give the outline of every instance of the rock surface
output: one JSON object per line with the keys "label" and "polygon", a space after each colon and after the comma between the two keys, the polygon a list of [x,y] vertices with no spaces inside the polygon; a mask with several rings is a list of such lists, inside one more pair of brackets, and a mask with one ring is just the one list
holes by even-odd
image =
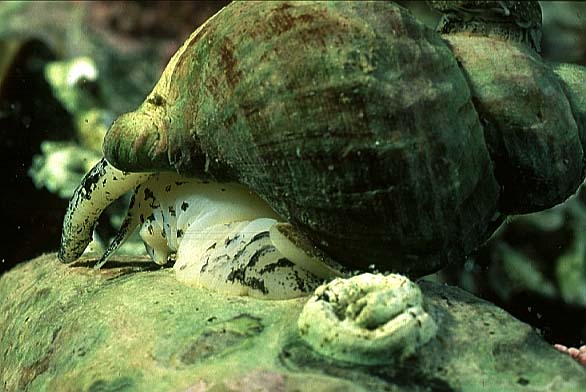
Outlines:
{"label": "rock surface", "polygon": [[90,267],[96,260],[86,258],[72,265],[61,265],[52,253],[22,264],[0,277],[0,389],[7,391],[37,390],[82,391],[146,390],[185,391],[484,391],[578,391],[586,389],[586,371],[569,357],[557,352],[527,325],[520,322],[502,310],[459,289],[429,282],[420,282],[426,307],[439,326],[438,336],[422,347],[418,353],[398,366],[358,366],[326,359],[313,352],[301,341],[297,329],[297,319],[305,302],[305,298],[283,301],[265,301],[242,297],[224,297],[206,290],[187,287],[176,281],[172,269],[156,269],[153,264],[118,258],[97,272]]}

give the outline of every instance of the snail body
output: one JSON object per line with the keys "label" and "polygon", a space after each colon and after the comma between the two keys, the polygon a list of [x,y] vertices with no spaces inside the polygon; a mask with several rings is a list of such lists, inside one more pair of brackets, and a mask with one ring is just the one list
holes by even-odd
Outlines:
{"label": "snail body", "polygon": [[325,279],[342,276],[343,270],[332,264],[324,263],[320,258],[301,255],[289,249],[294,246],[279,230],[283,225],[279,223],[280,217],[261,199],[242,185],[235,183],[224,183],[186,178],[175,173],[156,173],[135,189],[127,217],[120,231],[98,264],[99,268],[132,231],[139,225],[139,233],[149,254],[155,263],[165,265],[173,254],[176,259],[174,266],[177,279],[188,284],[194,284],[233,295],[245,295],[267,299],[296,297],[309,294]]}
{"label": "snail body", "polygon": [[[390,2],[239,2],[228,5],[195,31],[173,57],[152,92],[135,112],[124,114],[115,121],[104,139],[104,165],[122,170],[129,179],[114,194],[146,181],[143,176],[169,171],[200,180],[239,184],[265,201],[279,222],[287,225],[287,238],[304,238],[296,265],[302,269],[312,257],[319,264],[330,258],[348,269],[364,269],[373,264],[382,269],[416,276],[432,272],[469,254],[488,238],[507,215],[547,208],[569,197],[583,179],[584,165],[583,141],[584,119],[574,115],[575,105],[583,96],[580,83],[569,84],[529,50],[503,40],[493,43],[512,59],[526,56],[517,74],[500,78],[499,65],[462,48],[459,38],[447,39],[415,20],[406,9]],[[79,203],[88,197],[74,196],[65,221],[60,258],[69,263],[83,252],[95,220],[81,217]],[[105,203],[94,203],[90,209],[93,217]],[[529,75],[543,75],[532,87]],[[526,101],[531,115],[518,110]],[[579,77],[586,74],[582,67],[575,71]],[[489,67],[494,76],[482,78]],[[562,101],[549,112],[552,101]],[[508,88],[518,80],[519,88]]]}

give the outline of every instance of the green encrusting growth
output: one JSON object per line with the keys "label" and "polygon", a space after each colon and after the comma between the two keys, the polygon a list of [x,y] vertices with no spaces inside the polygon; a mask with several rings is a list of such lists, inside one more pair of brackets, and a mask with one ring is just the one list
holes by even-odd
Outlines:
{"label": "green encrusting growth", "polygon": [[97,260],[84,258],[75,264],[63,265],[51,254],[24,263],[0,277],[0,386],[3,391],[124,391],[167,390],[241,391],[254,386],[259,390],[366,391],[383,390],[421,392],[430,390],[459,391],[492,390],[506,392],[535,390],[570,392],[586,389],[586,374],[582,367],[544,342],[530,326],[520,322],[493,305],[453,287],[427,282],[420,282],[426,309],[438,324],[438,335],[403,363],[392,366],[361,366],[334,361],[320,356],[303,343],[297,329],[297,320],[306,299],[266,301],[242,297],[229,297],[209,291],[185,286],[176,281],[171,269],[151,268],[152,264],[117,258],[109,263],[112,267],[96,271],[90,267]]}

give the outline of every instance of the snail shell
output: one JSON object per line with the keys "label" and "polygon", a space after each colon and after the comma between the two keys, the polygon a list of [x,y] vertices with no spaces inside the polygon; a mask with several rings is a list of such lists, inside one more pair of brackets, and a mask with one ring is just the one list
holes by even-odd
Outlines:
{"label": "snail shell", "polygon": [[[493,44],[509,61],[501,73],[498,58],[478,58],[478,51],[459,44],[467,37],[443,38],[413,18],[405,9],[390,2],[240,2],[228,5],[193,33],[171,60],[151,94],[135,112],[119,116],[104,139],[105,160],[132,177],[140,172],[175,171],[185,176],[241,184],[257,194],[285,221],[312,241],[313,245],[347,268],[363,269],[374,263],[382,269],[414,275],[429,273],[470,253],[491,235],[507,214],[546,208],[568,197],[583,179],[584,158],[577,121],[574,104],[584,95],[583,86],[564,82],[537,54],[501,39]],[[61,254],[64,261],[72,261],[84,246],[66,220]],[[511,73],[515,58],[523,58],[515,73]],[[486,80],[482,78],[488,67],[492,72]],[[512,154],[498,149],[514,147]],[[529,84],[534,75],[540,76],[534,84]],[[581,67],[576,74],[586,75]]]}
{"label": "snail shell", "polygon": [[[586,74],[577,67],[574,75],[556,71],[561,66],[545,64],[535,50],[539,51],[541,34],[541,10],[537,2],[519,2],[513,1],[495,2],[473,1],[431,1],[433,7],[444,12],[444,18],[438,27],[461,67],[470,87],[475,108],[481,121],[491,158],[495,164],[495,175],[502,189],[498,210],[508,214],[528,213],[548,208],[563,201],[575,191],[584,178],[584,152],[586,132],[584,118],[578,113],[584,110],[580,104],[572,101],[586,92],[584,85]],[[582,87],[578,87],[579,73],[581,73]]]}

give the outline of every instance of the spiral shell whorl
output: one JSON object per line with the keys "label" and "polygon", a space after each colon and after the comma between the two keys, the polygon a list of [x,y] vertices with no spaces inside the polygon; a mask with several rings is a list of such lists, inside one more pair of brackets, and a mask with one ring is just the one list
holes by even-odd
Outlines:
{"label": "spiral shell whorl", "polygon": [[553,71],[561,81],[568,100],[570,104],[576,122],[581,143],[586,158],[586,67],[573,64],[556,63],[558,64],[552,64]]}
{"label": "spiral shell whorl", "polygon": [[541,7],[537,1],[458,0],[438,1],[432,0],[427,2],[435,9],[441,12],[443,16],[436,29],[443,34],[452,34],[462,32],[468,34],[485,36],[500,37],[509,41],[522,43],[540,53],[542,17]]}
{"label": "spiral shell whorl", "polygon": [[545,64],[537,54],[523,45],[497,38],[476,36],[461,33],[444,35],[459,62],[470,86],[474,103],[483,125],[485,138],[494,163],[496,177],[503,190],[499,204],[500,211],[507,214],[517,214],[533,212],[548,208],[563,201],[573,194],[583,179],[584,167],[584,154],[577,122],[563,85],[549,66]]}

